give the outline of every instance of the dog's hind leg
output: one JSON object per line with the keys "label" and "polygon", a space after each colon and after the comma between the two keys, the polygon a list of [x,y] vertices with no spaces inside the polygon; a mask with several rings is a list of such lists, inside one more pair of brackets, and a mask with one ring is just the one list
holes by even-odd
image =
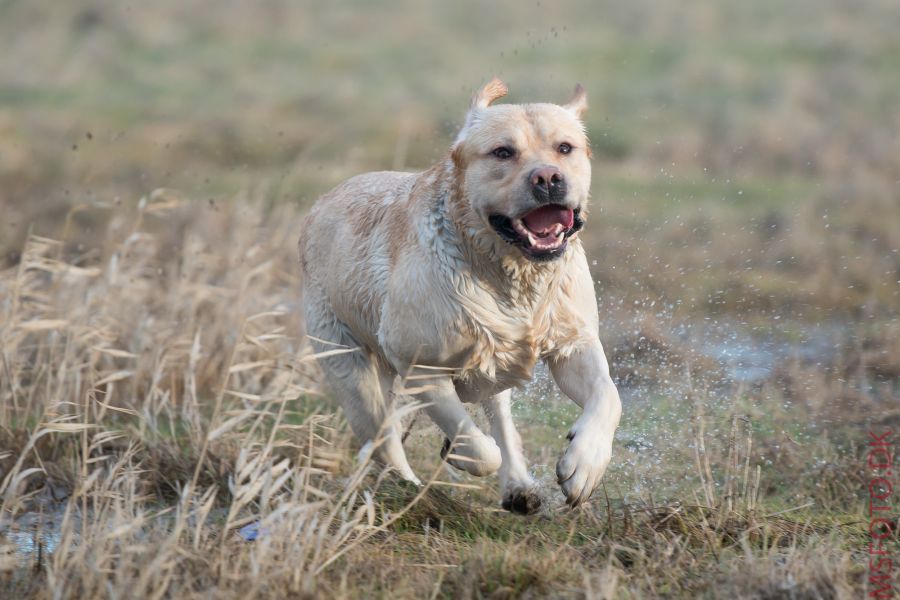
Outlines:
{"label": "dog's hind leg", "polygon": [[516,429],[512,419],[510,407],[511,401],[510,389],[485,399],[482,404],[491,426],[491,434],[499,446],[502,456],[502,464],[499,470],[502,493],[502,507],[512,512],[523,514],[533,514],[541,508],[543,501],[535,483],[528,470],[520,436]]}
{"label": "dog's hind leg", "polygon": [[[408,462],[402,445],[399,420],[394,418],[390,392],[393,382],[394,374],[381,366],[371,352],[357,342],[344,325],[328,311],[307,305],[307,328],[311,336],[334,343],[328,344],[312,339],[316,354],[336,351],[334,344],[348,347],[348,351],[319,357],[318,361],[340,401],[353,432],[364,448],[373,448],[373,457],[386,466],[397,471],[402,478],[417,484],[421,483],[412,470]],[[319,316],[326,318],[309,318]]]}
{"label": "dog's hind leg", "polygon": [[[418,485],[422,484],[410,467],[402,444],[401,423],[394,410],[395,406],[392,395],[393,382],[395,375],[376,366],[370,358],[379,381],[381,405],[373,406],[358,402],[344,402],[343,407],[349,421],[360,423],[381,423],[375,435],[368,438],[372,442],[375,457],[387,466],[397,471],[401,477]],[[363,384],[367,389],[370,385],[368,381]]]}

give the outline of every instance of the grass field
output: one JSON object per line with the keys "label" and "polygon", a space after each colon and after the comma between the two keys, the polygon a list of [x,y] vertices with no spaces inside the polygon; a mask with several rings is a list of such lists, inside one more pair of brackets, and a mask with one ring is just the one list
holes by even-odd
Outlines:
{"label": "grass field", "polygon": [[[0,598],[250,597],[570,598],[858,598],[880,588],[869,581],[869,433],[900,429],[900,12],[892,1],[633,2],[365,3],[66,3],[0,1],[0,436]],[[589,90],[588,128],[594,150],[593,213],[584,233],[601,307],[601,332],[625,406],[610,470],[588,506],[566,509],[552,473],[577,409],[539,371],[533,384],[513,395],[527,455],[550,501],[545,513],[525,519],[499,510],[496,479],[464,477],[441,466],[437,428],[408,413],[407,451],[426,488],[409,488],[364,462],[305,341],[298,308],[299,272],[295,251],[299,219],[317,195],[348,176],[371,169],[423,169],[446,152],[474,88],[494,74],[507,80],[513,101],[566,99],[577,80]],[[883,544],[900,560],[897,527]],[[897,494],[888,514],[897,523]]]}

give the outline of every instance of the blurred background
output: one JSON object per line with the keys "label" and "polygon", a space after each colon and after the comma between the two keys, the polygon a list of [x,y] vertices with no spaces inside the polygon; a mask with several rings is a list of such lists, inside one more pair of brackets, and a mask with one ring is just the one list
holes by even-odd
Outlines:
{"label": "blurred background", "polygon": [[268,0],[264,2],[59,2],[3,0],[0,9],[0,261],[15,265],[27,232],[57,237],[74,206],[67,242],[85,251],[111,212],[159,188],[169,188],[193,202],[226,203],[242,192],[272,203],[310,204],[319,194],[352,174],[375,169],[423,169],[444,155],[475,88],[495,74],[507,80],[510,101],[565,101],[577,81],[588,88],[591,106],[586,118],[594,150],[594,218],[586,234],[594,252],[596,276],[608,294],[667,305],[677,311],[749,311],[770,317],[773,311],[816,318],[837,313],[857,318],[899,308],[900,263],[900,9],[892,0],[818,0],[739,2],[715,0],[685,4],[674,0],[458,3],[432,1],[323,3]]}
{"label": "blurred background", "polygon": [[[260,2],[6,2],[0,5],[0,259],[8,268],[17,266],[27,233],[61,240],[66,260],[83,267],[112,256],[101,247],[117,217],[133,214],[141,199],[165,197],[193,207],[193,217],[155,221],[167,251],[158,272],[176,272],[170,261],[201,217],[222,209],[255,216],[263,230],[272,211],[288,208],[287,236],[315,197],[349,176],[373,169],[425,169],[444,155],[460,124],[473,91],[495,74],[510,84],[509,101],[565,101],[578,81],[590,91],[587,124],[594,151],[593,210],[585,235],[615,374],[621,382],[633,381],[651,364],[727,363],[728,379],[770,380],[787,359],[799,359],[839,380],[852,371],[862,389],[893,397],[900,377],[900,89],[900,8],[891,0],[812,0],[755,2],[642,0],[635,2],[370,3]],[[292,281],[294,242],[275,249]],[[860,410],[856,393],[842,410]],[[284,297],[297,298],[290,282]],[[220,246],[229,238],[212,233]]]}
{"label": "blurred background", "polygon": [[[41,547],[50,552],[61,528],[40,515],[60,515],[67,498],[139,498],[122,510],[123,529],[95,518],[96,544],[57,554],[52,585],[113,596],[102,556],[148,544],[140,530],[128,544],[106,533],[132,530],[146,503],[170,504],[191,480],[247,516],[234,476],[247,447],[290,458],[295,471],[317,456],[316,483],[339,499],[357,447],[332,404],[302,337],[296,243],[301,217],[317,196],[347,177],[370,170],[426,168],[445,155],[475,90],[495,75],[510,85],[509,102],[566,101],[578,81],[589,90],[586,123],[594,152],[591,214],[583,234],[600,304],[602,336],[625,407],[602,500],[574,513],[562,507],[553,469],[578,409],[558,394],[542,370],[531,387],[513,396],[527,455],[553,509],[553,520],[517,520],[496,510],[497,479],[470,480],[452,495],[466,510],[424,508],[317,579],[322,589],[396,590],[399,581],[417,598],[443,588],[446,597],[492,597],[498,586],[558,595],[595,576],[603,563],[634,598],[733,590],[732,596],[851,597],[864,596],[869,490],[864,454],[867,431],[900,428],[900,4],[893,0],[649,0],[313,2],[263,1],[0,0],[0,451],[0,515],[18,524],[20,554],[35,561],[16,575],[23,590],[40,590]],[[173,555],[160,562],[140,549],[117,580],[121,596],[136,595],[133,578],[170,562],[183,571],[158,577],[162,596],[188,581],[198,591],[232,567],[208,567],[207,554],[231,560],[217,545],[170,545],[164,518],[156,546]],[[419,475],[437,466],[439,434],[421,419],[406,448]],[[133,474],[100,478],[121,496],[81,485],[100,451],[141,465]],[[233,577],[234,597],[256,597],[259,579]],[[281,492],[266,495],[253,511],[281,510]],[[90,450],[68,433],[97,427]],[[326,435],[324,454],[296,424]],[[278,412],[271,436],[257,425]],[[289,574],[274,560],[272,582]],[[266,548],[242,547],[235,561]],[[674,518],[693,504],[700,512]]]}

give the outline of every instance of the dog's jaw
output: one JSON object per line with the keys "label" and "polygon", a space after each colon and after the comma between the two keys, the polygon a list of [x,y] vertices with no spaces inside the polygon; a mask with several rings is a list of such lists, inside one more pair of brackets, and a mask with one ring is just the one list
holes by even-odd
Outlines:
{"label": "dog's jaw", "polygon": [[526,227],[521,217],[515,219],[501,214],[493,214],[487,219],[497,235],[504,241],[509,244],[517,247],[525,258],[533,262],[550,262],[563,256],[568,246],[568,240],[583,228],[584,221],[581,215],[581,207],[573,209],[572,223],[567,229],[559,225],[549,236],[539,237]]}

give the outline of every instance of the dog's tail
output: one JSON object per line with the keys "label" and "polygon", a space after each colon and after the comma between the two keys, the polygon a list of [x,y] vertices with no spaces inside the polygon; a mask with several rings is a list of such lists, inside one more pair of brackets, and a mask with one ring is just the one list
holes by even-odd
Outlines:
{"label": "dog's tail", "polygon": [[298,244],[297,248],[301,271],[300,286],[302,295],[305,282],[309,276],[309,272],[308,257],[309,253],[306,245],[307,241],[307,235],[312,217],[312,213],[307,213],[300,222]]}
{"label": "dog's tail", "polygon": [[[304,313],[305,313],[305,299],[307,282],[309,278],[308,257],[308,250],[306,246],[306,242],[307,238],[306,234],[309,229],[311,219],[311,215],[307,213],[300,222],[298,243],[297,248],[300,267],[300,273],[297,300],[297,304]],[[301,319],[301,326],[302,330],[299,333],[301,338],[305,338],[307,333],[306,328],[306,318]]]}

